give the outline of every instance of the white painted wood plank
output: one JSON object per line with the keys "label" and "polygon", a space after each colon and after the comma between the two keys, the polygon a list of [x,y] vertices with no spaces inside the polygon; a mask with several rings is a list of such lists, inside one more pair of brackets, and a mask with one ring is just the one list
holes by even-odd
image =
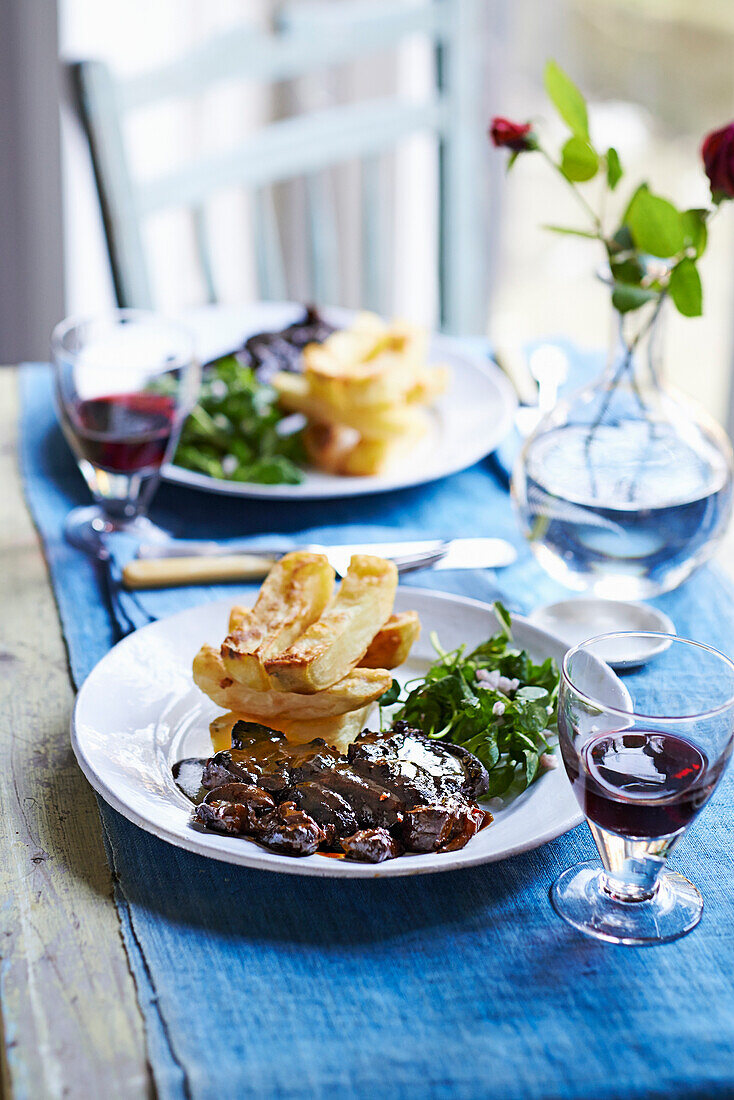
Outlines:
{"label": "white painted wood plank", "polygon": [[120,100],[123,110],[138,109],[164,98],[196,96],[217,82],[246,79],[273,82],[291,79],[327,66],[340,64],[383,48],[392,48],[400,37],[421,31],[440,37],[446,33],[447,20],[445,0],[413,6],[394,3],[350,4],[341,1],[327,6],[332,10],[307,8],[300,14],[297,5],[290,5],[281,10],[280,33],[269,35],[248,26],[233,28],[165,66],[120,83]]}
{"label": "white painted wood plank", "polygon": [[16,415],[15,371],[0,370],[0,600],[3,609],[0,642],[0,845],[0,941],[2,948],[0,995],[5,1046],[5,1095],[20,1100],[71,1097],[129,1100],[152,1095],[140,1013],[119,930],[96,801],[71,752],[67,726],[73,697],[62,637],[39,543],[23,500],[15,455]]}
{"label": "white painted wood plank", "polygon": [[84,61],[72,67],[80,111],[88,137],[110,256],[115,292],[119,306],[152,308],[153,303],[146,259],[141,236],[140,218],[122,130],[117,87],[106,64],[95,61]]}
{"label": "white painted wood plank", "polygon": [[254,134],[249,141],[237,149],[211,157],[140,185],[138,189],[138,205],[143,214],[163,207],[192,205],[202,201],[214,190],[238,184],[256,186],[323,169],[333,164],[378,153],[392,146],[409,134],[422,130],[444,130],[448,120],[447,106],[439,97],[422,104],[414,104],[390,98],[338,107],[276,122]]}

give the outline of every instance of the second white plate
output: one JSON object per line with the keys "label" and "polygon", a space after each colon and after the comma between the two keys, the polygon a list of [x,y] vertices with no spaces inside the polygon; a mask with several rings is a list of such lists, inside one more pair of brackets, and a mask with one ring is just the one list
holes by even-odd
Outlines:
{"label": "second white plate", "polygon": [[[494,450],[511,430],[517,402],[515,393],[502,371],[480,354],[472,355],[460,341],[436,334],[429,342],[429,363],[448,363],[453,374],[449,388],[432,409],[430,432],[395,469],[375,477],[341,477],[306,468],[304,481],[298,485],[264,485],[217,479],[169,463],[161,473],[165,480],[205,491],[251,498],[282,500],[326,499],[372,494],[426,483],[468,468]],[[196,334],[198,352],[204,362],[242,345],[248,335],[261,331],[278,331],[303,314],[303,307],[295,303],[262,302],[246,307],[209,307],[181,318]],[[344,328],[354,317],[353,311],[331,309],[322,311],[331,322]]]}

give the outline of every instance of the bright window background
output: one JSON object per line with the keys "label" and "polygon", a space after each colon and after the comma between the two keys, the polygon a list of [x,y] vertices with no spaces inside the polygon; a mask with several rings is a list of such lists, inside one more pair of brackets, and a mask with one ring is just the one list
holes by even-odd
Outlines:
{"label": "bright window background", "polygon": [[[699,150],[702,134],[734,117],[734,3],[729,0],[497,0],[486,6],[487,112],[554,125],[540,83],[544,61],[554,55],[590,97],[592,125],[598,145],[615,144],[628,174],[626,189],[646,177],[658,191],[690,206],[707,202],[708,190],[700,167]],[[506,181],[499,169],[502,157],[487,153],[487,188],[493,244],[486,259],[494,274],[487,326],[495,340],[518,346],[531,337],[561,334],[593,347],[607,344],[610,317],[608,295],[592,276],[599,257],[592,244],[544,233],[542,223],[584,224],[573,200],[538,157],[522,158]],[[245,20],[266,23],[274,5],[266,0],[127,0],[125,5],[98,4],[98,0],[61,0],[62,53],[67,57],[101,56],[120,72],[131,73],[161,62],[211,34]],[[702,320],[668,319],[667,372],[669,380],[702,402],[719,419],[726,420],[734,327],[734,212],[724,208],[717,219],[702,267],[705,298]],[[396,194],[392,217],[397,246],[386,289],[386,308],[430,324],[435,316],[434,245],[424,228],[434,209],[435,183],[430,149],[417,139],[386,172],[386,183]],[[184,156],[192,144],[208,149],[273,117],[273,101],[253,85],[224,90],[204,108],[157,108],[143,123],[132,144],[136,163],[142,173],[152,173]],[[70,310],[102,308],[111,302],[111,290],[94,191],[80,134],[67,121],[65,128],[67,287]],[[189,227],[175,215],[164,215],[151,228],[156,289],[164,305],[187,305],[200,297]],[[222,195],[216,205],[217,259],[225,301],[246,300],[256,295],[248,215],[237,195]],[[290,108],[297,109],[374,87],[376,71],[354,65],[352,73],[291,89]],[[429,59],[418,42],[404,50],[397,66],[378,68],[379,92],[398,86],[417,95],[428,79]],[[349,171],[334,176],[346,252],[359,248]],[[297,196],[292,195],[283,220],[289,261],[298,271],[300,247]],[[358,264],[346,262],[343,302],[359,305],[359,285],[352,275]]]}
{"label": "bright window background", "polygon": [[[538,78],[546,58],[553,55],[572,75],[591,100],[591,127],[598,146],[616,145],[628,176],[619,187],[624,197],[642,178],[676,202],[690,206],[706,204],[710,197],[698,154],[703,134],[734,118],[734,5],[728,0],[557,0],[516,0],[508,6],[506,90],[496,112],[552,126],[553,119]],[[547,223],[583,226],[583,214],[560,180],[555,180],[541,158],[529,156],[518,161],[507,179],[503,196],[500,273],[491,304],[493,336],[510,342],[522,336],[568,333],[585,346],[607,341],[610,313],[608,292],[589,275],[599,258],[593,242],[557,236],[538,228]],[[666,338],[666,371],[668,380],[704,404],[718,419],[726,421],[734,334],[734,209],[723,208],[717,216],[701,266],[704,289],[704,316],[686,320],[669,311]],[[590,197],[594,197],[594,182],[586,186]]]}

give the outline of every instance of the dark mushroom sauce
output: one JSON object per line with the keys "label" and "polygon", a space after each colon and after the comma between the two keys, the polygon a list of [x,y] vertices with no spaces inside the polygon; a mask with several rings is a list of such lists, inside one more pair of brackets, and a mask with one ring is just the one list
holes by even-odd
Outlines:
{"label": "dark mushroom sauce", "polygon": [[304,316],[280,331],[257,333],[247,338],[242,347],[232,353],[242,365],[252,368],[259,382],[268,384],[279,371],[301,372],[303,368],[301,354],[304,347],[310,343],[322,343],[336,330],[323,317],[314,306],[306,306]]}
{"label": "dark mushroom sauce", "polygon": [[343,755],[320,739],[299,746],[288,742],[283,735],[258,724],[240,720],[232,729],[232,747],[205,759],[184,759],[173,766],[174,781],[196,805],[192,820],[193,826],[250,838],[271,850],[296,857],[319,853],[374,864],[407,853],[447,852],[462,848],[472,836],[491,822],[492,816],[475,802],[488,790],[488,775],[480,761],[464,748],[434,740],[398,721],[386,732],[364,731]]}

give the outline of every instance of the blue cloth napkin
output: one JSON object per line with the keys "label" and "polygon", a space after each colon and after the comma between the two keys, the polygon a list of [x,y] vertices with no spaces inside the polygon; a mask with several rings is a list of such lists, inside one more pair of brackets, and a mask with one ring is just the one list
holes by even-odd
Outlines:
{"label": "blue cloth napkin", "polygon": [[[150,1063],[161,1098],[275,1097],[279,1098],[386,1097],[397,1100],[508,1098],[724,1097],[734,1095],[734,927],[732,778],[726,777],[710,805],[677,849],[673,865],[695,880],[707,907],[700,927],[682,941],[652,950],[612,948],[587,940],[566,927],[550,910],[547,889],[563,868],[595,854],[585,825],[533,852],[496,864],[460,872],[383,881],[332,881],[268,874],[210,861],[167,845],[132,825],[104,804],[100,805],[121,925],[145,1020]],[[563,594],[540,570],[518,538],[507,496],[486,463],[433,485],[377,497],[297,505],[250,502],[161,487],[152,518],[192,536],[284,535],[327,542],[458,534],[500,535],[515,540],[520,552],[517,564],[498,573],[422,573],[409,582],[492,600],[499,590],[510,605],[525,610]],[[41,533],[64,627],[73,677],[78,685],[113,642],[114,632],[96,567],[62,540],[62,521],[70,508],[87,500],[85,488],[54,422],[48,369],[32,365],[22,372],[21,460],[27,498]],[[680,632],[731,652],[734,639],[734,594],[715,569],[706,567],[681,589],[655,602],[672,617]],[[145,593],[145,606],[155,616],[242,590],[238,587]],[[665,699],[666,685],[649,678],[650,698]]]}

